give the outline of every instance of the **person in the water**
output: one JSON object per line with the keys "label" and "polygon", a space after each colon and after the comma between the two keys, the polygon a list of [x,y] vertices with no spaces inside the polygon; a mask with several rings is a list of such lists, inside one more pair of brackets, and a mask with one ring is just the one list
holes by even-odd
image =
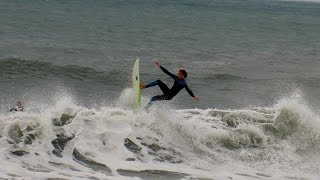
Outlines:
{"label": "person in the water", "polygon": [[21,101],[17,101],[16,106],[15,107],[10,109],[10,112],[23,112],[23,108],[24,109],[22,105]]}
{"label": "person in the water", "polygon": [[151,87],[158,85],[161,90],[163,94],[152,97],[150,101],[145,108],[147,109],[151,106],[154,101],[167,100],[171,100],[184,88],[186,89],[189,94],[194,100],[199,101],[199,97],[194,95],[192,91],[189,88],[185,80],[186,77],[187,79],[187,72],[184,70],[179,70],[177,75],[171,74],[168,70],[161,66],[159,61],[155,61],[154,63],[166,74],[173,78],[174,82],[173,87],[172,85],[171,89],[164,83],[160,80],[157,80],[150,83],[146,85],[142,83],[141,84],[141,89],[143,89]]}

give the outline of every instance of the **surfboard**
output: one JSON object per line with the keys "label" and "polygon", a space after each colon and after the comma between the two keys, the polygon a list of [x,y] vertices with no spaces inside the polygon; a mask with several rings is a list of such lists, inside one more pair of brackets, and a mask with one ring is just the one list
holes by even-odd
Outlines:
{"label": "surfboard", "polygon": [[133,108],[137,108],[141,107],[141,97],[140,80],[139,63],[139,58],[137,58],[135,62],[133,67],[132,80],[133,93],[132,100],[132,106]]}

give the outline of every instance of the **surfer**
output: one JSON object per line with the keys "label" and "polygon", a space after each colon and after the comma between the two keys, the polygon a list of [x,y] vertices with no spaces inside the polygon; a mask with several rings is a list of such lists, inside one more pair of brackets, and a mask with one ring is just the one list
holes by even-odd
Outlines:
{"label": "surfer", "polygon": [[10,109],[10,112],[22,112],[24,108],[23,107],[21,101],[17,101],[17,102],[15,107]]}
{"label": "surfer", "polygon": [[172,85],[171,89],[164,83],[160,80],[157,80],[150,83],[146,85],[142,83],[141,84],[139,88],[144,89],[158,85],[161,90],[163,94],[152,97],[150,101],[145,108],[147,109],[151,106],[154,101],[167,100],[171,100],[184,88],[186,89],[189,94],[194,100],[199,101],[199,97],[194,95],[192,91],[189,88],[185,80],[186,77],[187,79],[187,74],[186,70],[179,70],[177,75],[171,74],[168,70],[161,66],[159,61],[155,61],[154,63],[166,74],[173,78],[174,82],[173,87]]}

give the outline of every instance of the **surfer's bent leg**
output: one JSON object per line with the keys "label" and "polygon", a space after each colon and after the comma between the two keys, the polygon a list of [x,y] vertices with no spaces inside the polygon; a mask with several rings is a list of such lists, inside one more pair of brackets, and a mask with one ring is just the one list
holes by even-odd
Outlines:
{"label": "surfer's bent leg", "polygon": [[169,100],[170,100],[174,97],[168,96],[167,96],[163,94],[164,95],[157,95],[151,98],[150,102],[146,105],[145,109],[147,109],[152,105],[154,101]]}
{"label": "surfer's bent leg", "polygon": [[155,80],[157,81],[154,81],[146,85],[146,88],[152,87],[158,85],[161,90],[164,94],[167,94],[169,90],[168,86],[165,84],[160,80]]}
{"label": "surfer's bent leg", "polygon": [[165,96],[163,95],[155,95],[157,96],[153,96],[150,101],[146,106],[145,108],[147,109],[151,106],[154,101],[156,101],[165,100]]}

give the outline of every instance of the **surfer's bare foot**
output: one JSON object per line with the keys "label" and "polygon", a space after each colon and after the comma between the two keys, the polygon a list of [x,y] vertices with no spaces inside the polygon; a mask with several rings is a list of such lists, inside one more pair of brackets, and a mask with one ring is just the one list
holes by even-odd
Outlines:
{"label": "surfer's bare foot", "polygon": [[141,89],[145,89],[146,87],[146,85],[142,83],[140,83],[140,87]]}

